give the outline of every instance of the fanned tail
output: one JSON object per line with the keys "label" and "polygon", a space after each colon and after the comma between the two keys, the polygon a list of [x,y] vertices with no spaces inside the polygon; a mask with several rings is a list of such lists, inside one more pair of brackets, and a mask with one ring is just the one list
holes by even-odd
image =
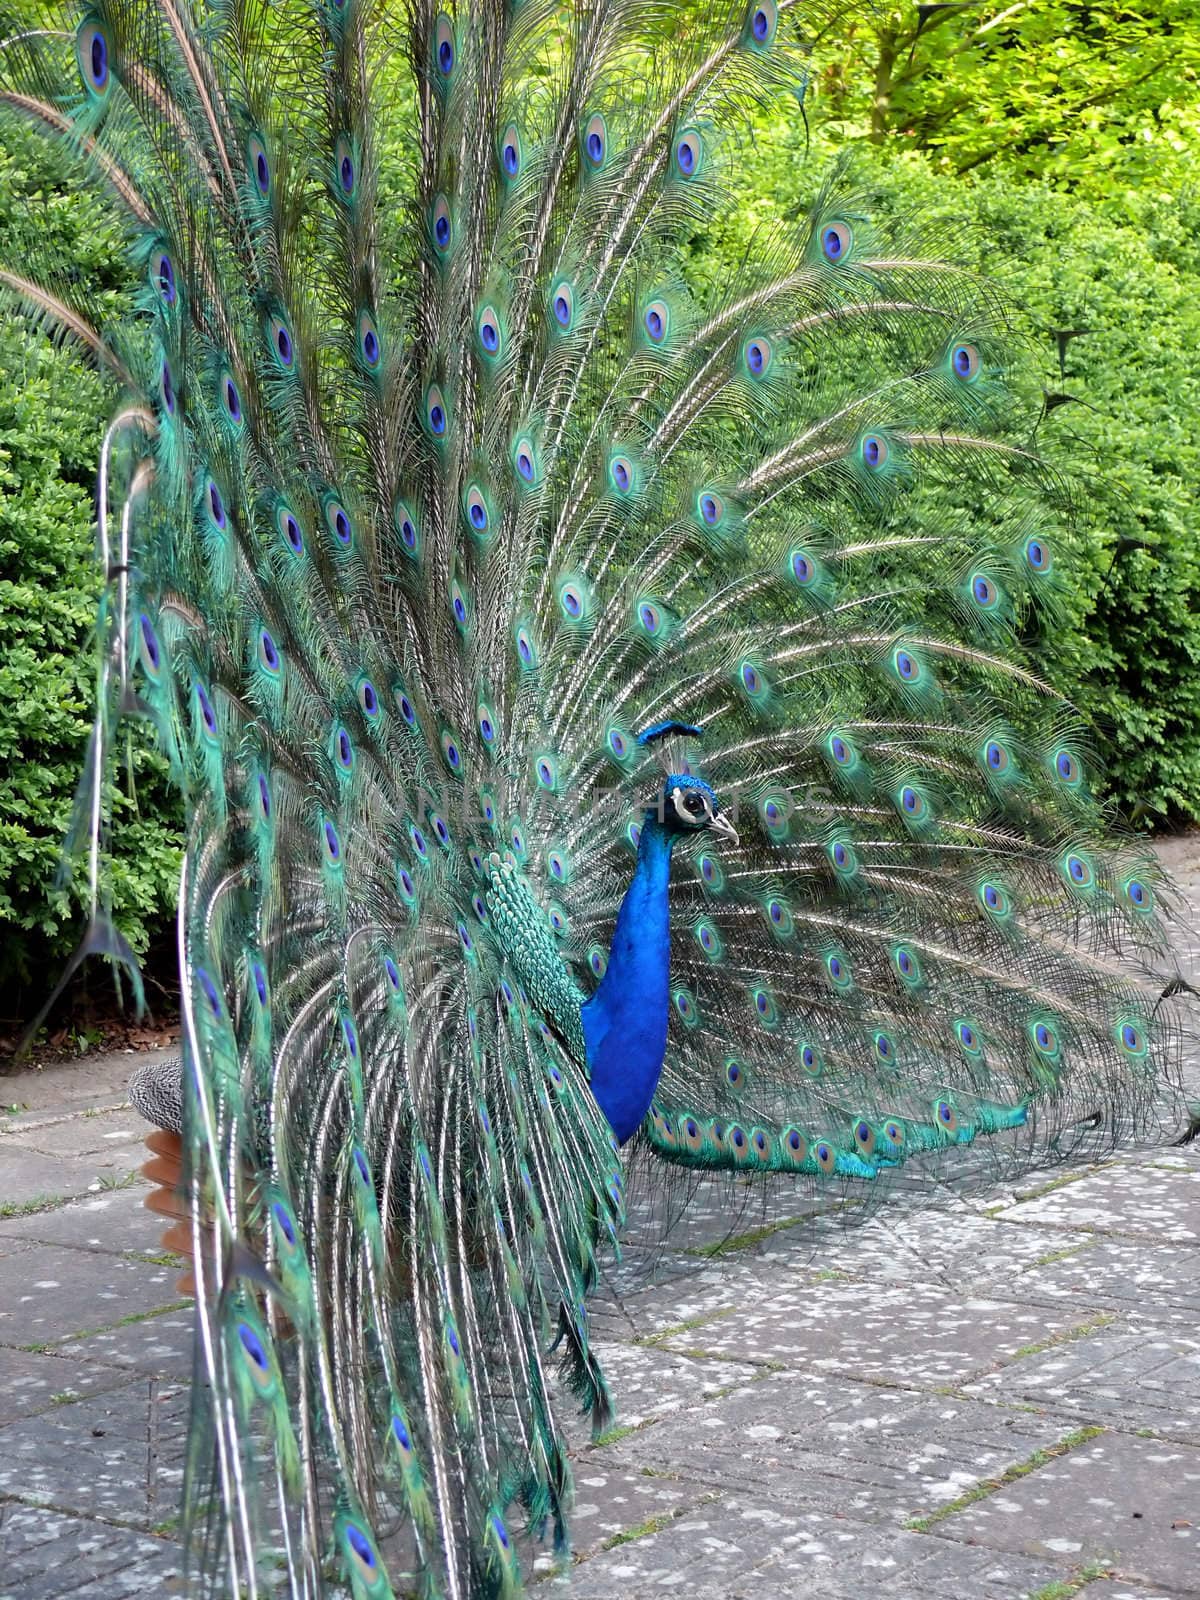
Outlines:
{"label": "fanned tail", "polygon": [[[119,543],[108,541],[96,774],[106,771],[120,714],[150,716],[188,804],[189,835],[178,917],[185,1035],[184,1140],[200,1313],[186,1506],[191,1553],[206,1592],[390,1595],[516,1594],[513,1512],[561,1540],[571,1487],[548,1355],[556,1336],[576,1398],[604,1425],[608,1393],[587,1333],[586,1296],[624,1212],[623,1170],[587,1084],[573,1005],[599,980],[653,776],[639,730],[672,719],[704,729],[692,757],[738,816],[737,850],[679,847],[668,1059],[645,1141],[672,1163],[878,1183],[913,1152],[944,1161],[971,1145],[1020,1163],[1145,1127],[1179,1052],[1176,1018],[1160,1005],[1168,891],[1138,852],[1113,843],[1086,739],[1034,665],[1070,555],[1064,492],[1030,452],[1028,421],[1005,381],[1012,335],[997,296],[867,219],[844,172],[723,284],[706,284],[691,242],[739,185],[738,130],[747,113],[803,82],[797,5],[717,5],[679,20],[645,3],[413,5],[402,30],[370,0],[101,0],[53,29],[4,28],[3,104],[72,147],[121,215],[139,285],[135,315],[104,336],[47,262],[11,267],[0,291],[113,367],[130,392]],[[98,858],[104,826],[92,799],[83,835]]]}

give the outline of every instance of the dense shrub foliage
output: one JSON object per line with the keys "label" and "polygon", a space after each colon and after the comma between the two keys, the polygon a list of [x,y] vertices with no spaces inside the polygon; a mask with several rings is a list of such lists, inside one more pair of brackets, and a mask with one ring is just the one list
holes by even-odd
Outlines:
{"label": "dense shrub foliage", "polygon": [[[78,939],[82,926],[79,882],[59,888],[63,848],[90,727],[95,674],[91,642],[100,583],[93,545],[96,457],[113,396],[71,349],[55,349],[41,332],[11,320],[0,326],[0,975],[6,1015],[19,1014],[23,991],[35,992]],[[118,922],[139,950],[171,913],[180,842],[177,808],[165,785],[163,765],[139,729],[130,738],[128,771],[112,801],[114,820],[110,885]],[[61,259],[102,289],[122,283],[117,238],[99,207],[66,192],[66,172],[32,139],[8,127],[0,151],[0,259],[19,267],[25,228],[51,229],[61,248]]]}
{"label": "dense shrub foliage", "polygon": [[[995,172],[971,182],[946,177],[918,157],[858,161],[856,203],[869,216],[919,219],[922,247],[995,280],[1013,304],[1014,378],[1028,389],[1037,446],[1067,478],[1077,510],[1071,537],[1079,581],[1066,595],[1061,628],[1037,641],[1044,672],[1076,705],[1090,725],[1117,804],[1136,820],[1158,825],[1200,820],[1200,513],[1196,492],[1200,456],[1200,190],[1175,197],[1147,190],[1089,200],[1036,183],[1016,183]],[[755,228],[773,218],[803,213],[828,168],[818,152],[806,159],[802,130],[796,122],[771,126],[748,165],[747,190],[759,199],[729,215],[720,233],[697,240],[693,276],[718,286],[750,245]],[[950,506],[937,498],[913,507],[914,516],[944,516]],[[1058,330],[1087,330],[1067,342],[1060,367]],[[966,485],[957,513],[975,515]],[[1044,391],[1050,406],[1038,424]]]}
{"label": "dense shrub foliage", "polygon": [[[1044,389],[1053,399],[1036,430],[1036,443],[1074,484],[1078,515],[1072,532],[1081,579],[1067,597],[1058,630],[1037,641],[1044,672],[1080,708],[1106,761],[1112,798],[1136,820],[1149,824],[1200,819],[1200,523],[1194,496],[1200,460],[1200,198],[1178,139],[1164,151],[1171,189],[1102,187],[1083,174],[1070,193],[1029,178],[1030,164],[988,159],[969,179],[957,176],[935,138],[925,159],[890,125],[854,169],[864,212],[920,219],[924,248],[999,280],[1014,304],[1014,364],[1029,387],[1033,420]],[[98,448],[113,396],[73,351],[54,348],[39,330],[11,321],[0,329],[0,981],[13,1016],[75,942],[81,927],[77,885],[59,888],[59,866],[89,725],[95,674],[90,643],[100,582],[93,551],[93,489]],[[64,162],[14,123],[0,124],[0,262],[19,266],[26,228],[52,229],[66,272],[116,300],[125,286],[119,238],[99,203],[76,192]],[[740,201],[713,231],[694,240],[690,277],[718,290],[763,222],[803,212],[847,131],[827,74],[813,96],[830,120],[811,146],[800,107],[761,123],[733,188]],[[113,809],[111,889],[118,924],[139,950],[169,919],[181,840],[178,810],[147,737],[134,729]],[[912,516],[976,515],[969,486],[947,487],[914,503]],[[1054,330],[1087,330],[1067,343],[1061,368]],[[1155,170],[1142,152],[1137,175]]]}

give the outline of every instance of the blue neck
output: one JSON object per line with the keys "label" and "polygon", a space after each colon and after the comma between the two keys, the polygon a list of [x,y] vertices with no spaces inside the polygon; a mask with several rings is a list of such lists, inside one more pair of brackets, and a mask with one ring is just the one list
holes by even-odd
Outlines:
{"label": "blue neck", "polygon": [[580,1008],[592,1093],[622,1144],[636,1132],[654,1097],[665,1056],[669,1007],[669,927],[668,890],[673,836],[663,827],[655,812],[648,812],[642,826],[635,873],[618,912],[606,974],[595,994]]}

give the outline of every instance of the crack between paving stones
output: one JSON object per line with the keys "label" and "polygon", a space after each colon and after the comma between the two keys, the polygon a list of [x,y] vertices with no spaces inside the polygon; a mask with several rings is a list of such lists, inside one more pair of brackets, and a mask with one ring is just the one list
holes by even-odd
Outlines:
{"label": "crack between paving stones", "polygon": [[925,1515],[908,1519],[904,1525],[907,1531],[926,1534],[950,1517],[996,1494],[1012,1483],[1033,1475],[1043,1467],[1104,1434],[1108,1430],[1098,1425],[1086,1425],[1076,1428],[1052,1445],[1039,1448],[1019,1462],[1013,1463],[992,1478],[982,1480],[970,1490]]}
{"label": "crack between paving stones", "polygon": [[[44,1404],[14,1415],[5,1421],[0,1421],[0,1443],[2,1443],[4,1430],[33,1420],[72,1405],[117,1394],[122,1390],[133,1386],[138,1377],[127,1369],[100,1363],[87,1363],[89,1369],[111,1374],[120,1380],[83,1391],[77,1391],[70,1388],[50,1394]],[[79,1365],[79,1358],[73,1355],[67,1356],[57,1351],[40,1352],[49,1359],[61,1359]],[[12,1349],[12,1346],[0,1346],[0,1349]],[[55,1397],[66,1394],[67,1398]]]}
{"label": "crack between paving stones", "polygon": [[[76,1351],[65,1351],[64,1346],[114,1332],[125,1327],[135,1326],[192,1307],[194,1302],[188,1298],[174,1301],[166,1305],[124,1317],[111,1324],[80,1330],[55,1341],[16,1345],[0,1340],[0,1348],[9,1348],[28,1354],[62,1354],[79,1355]],[[97,1361],[97,1365],[107,1365],[101,1361]]]}
{"label": "crack between paving stones", "polygon": [[1003,1226],[1041,1229],[1049,1233],[1075,1234],[1101,1239],[1130,1240],[1140,1243],[1151,1242],[1159,1247],[1200,1251],[1200,1240],[1170,1238],[1158,1233],[1137,1229],[1124,1229],[1088,1223],[1074,1223],[1067,1221],[1043,1221],[1038,1219],[1009,1217],[997,1213],[988,1219]]}
{"label": "crack between paving stones", "polygon": [[106,1516],[91,1510],[86,1511],[50,1500],[34,1499],[22,1494],[0,1489],[0,1506],[13,1505],[63,1516],[77,1522],[89,1522],[158,1540],[165,1548],[182,1548],[178,1543],[137,1522],[122,1520],[115,1516]]}

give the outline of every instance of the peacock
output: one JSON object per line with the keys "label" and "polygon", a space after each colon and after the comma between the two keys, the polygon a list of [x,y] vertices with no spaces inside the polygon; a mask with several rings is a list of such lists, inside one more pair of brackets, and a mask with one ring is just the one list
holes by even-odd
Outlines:
{"label": "peacock", "polygon": [[565,1389],[603,1429],[612,1409],[586,1302],[625,1222],[630,1157],[688,1185],[707,1172],[794,1185],[832,1203],[1092,1153],[1154,1127],[1180,1055],[1167,943],[1171,888],[1102,802],[1093,742],[1038,666],[1071,580],[1070,486],[1038,458],[1010,310],[914,223],[874,224],[849,167],[834,171],[805,215],[762,225],[726,282],[705,277],[703,239],[740,201],[751,114],[802,97],[817,8],[781,0],[670,6],[633,0],[50,0],[38,19],[7,18],[0,81],[5,110],[56,140],[120,218],[131,290],[120,315],[101,319],[59,260],[8,263],[5,300],[92,354],[121,393],[99,453],[99,702],[71,849],[86,859],[91,920],[80,954],[103,953],[137,980],[135,959],[106,906],[107,789],[125,718],[149,724],[184,797],[188,836],[177,901],[184,1068],[142,1080],[139,1103],[181,1134],[177,1208],[195,1275],[197,1367],[184,1499],[192,1572],[206,1594],[516,1596],[525,1540],[566,1542],[571,1479],[560,1413]]}

